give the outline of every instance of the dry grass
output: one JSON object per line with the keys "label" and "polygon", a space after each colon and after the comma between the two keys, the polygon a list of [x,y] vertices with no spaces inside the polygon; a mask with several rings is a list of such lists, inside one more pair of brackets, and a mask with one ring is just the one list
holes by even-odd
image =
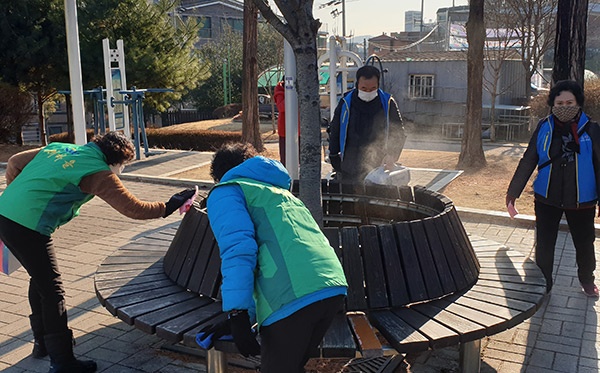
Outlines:
{"label": "dry grass", "polygon": [[[440,191],[454,201],[457,206],[476,208],[484,210],[505,211],[504,203],[507,186],[518,163],[519,158],[508,154],[500,154],[492,151],[486,153],[487,167],[475,171],[467,170],[460,176]],[[456,169],[459,154],[454,152],[413,150],[405,149],[399,161],[404,165],[410,167],[442,169]],[[213,120],[189,123],[163,128],[167,132],[176,128],[191,129],[209,129],[229,131],[241,131],[242,124],[228,119]],[[521,214],[533,215],[533,192],[529,185],[517,203],[517,208]],[[177,177],[210,180],[208,166],[177,175]],[[19,151],[31,148],[2,144],[0,148],[0,162],[6,162],[9,156]],[[261,131],[264,141],[277,142],[277,134],[273,132],[271,121],[261,122]],[[266,150],[265,156],[278,159],[279,155],[276,148],[270,147]]]}

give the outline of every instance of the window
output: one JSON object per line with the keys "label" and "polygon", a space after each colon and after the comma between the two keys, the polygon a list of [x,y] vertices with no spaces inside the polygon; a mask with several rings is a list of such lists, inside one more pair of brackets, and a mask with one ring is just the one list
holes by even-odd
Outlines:
{"label": "window", "polygon": [[198,19],[199,25],[200,23],[199,36],[201,38],[212,38],[212,25],[211,18],[209,17],[201,17]]}
{"label": "window", "polygon": [[423,75],[411,74],[409,77],[409,98],[434,98],[434,75]]}
{"label": "window", "polygon": [[237,31],[242,32],[243,30],[243,19],[228,18],[224,18],[223,20],[222,18],[222,29],[224,29],[228,28],[234,31]]}

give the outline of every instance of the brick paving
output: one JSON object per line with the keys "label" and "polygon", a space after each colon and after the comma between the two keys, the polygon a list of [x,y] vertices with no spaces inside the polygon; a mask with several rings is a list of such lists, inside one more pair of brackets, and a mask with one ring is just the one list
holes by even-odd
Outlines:
{"label": "brick paving", "polygon": [[[65,285],[70,325],[77,339],[76,356],[97,360],[100,372],[206,372],[205,361],[200,358],[167,351],[161,346],[168,344],[156,336],[148,335],[110,315],[99,303],[95,295],[93,280],[96,267],[116,249],[130,240],[169,224],[176,224],[181,218],[177,213],[166,219],[138,221],[121,216],[100,199],[95,198],[81,209],[81,215],[58,230],[53,236]],[[555,284],[551,295],[533,317],[516,327],[483,340],[481,372],[598,372],[600,367],[598,332],[598,301],[584,296],[580,291],[576,273],[574,248],[569,233],[563,230],[559,233],[555,262]],[[48,360],[36,360],[29,357],[32,347],[32,334],[29,327],[29,305],[27,299],[28,275],[22,268],[10,276],[0,275],[0,372],[47,372]],[[166,201],[171,195],[187,185],[187,181],[169,179],[177,171],[210,161],[210,153],[182,152],[167,151],[134,163],[125,170],[124,183],[130,191],[141,199]],[[459,207],[461,218],[469,234],[480,236],[502,243],[527,255],[533,255],[533,217],[510,220],[505,213],[489,213]],[[409,356],[412,372],[453,372],[458,370],[458,348],[453,347]],[[0,191],[5,188],[4,170],[0,167]],[[156,180],[139,175],[154,176]],[[515,151],[507,148],[498,151]]]}

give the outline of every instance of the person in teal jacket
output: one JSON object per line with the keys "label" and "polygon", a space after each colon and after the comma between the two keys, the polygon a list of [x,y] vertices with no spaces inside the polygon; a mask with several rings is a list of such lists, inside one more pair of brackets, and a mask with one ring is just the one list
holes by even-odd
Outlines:
{"label": "person in teal jacket", "polygon": [[[342,310],[347,284],[340,261],[307,208],[289,190],[291,182],[289,174],[279,161],[258,156],[250,144],[237,143],[224,146],[215,153],[211,167],[211,175],[217,183],[210,192],[207,201],[207,210],[211,227],[219,246],[221,259],[223,311],[230,313],[226,322],[205,328],[204,335],[212,338],[231,333],[240,352],[245,355],[261,355],[261,373],[302,372],[311,352],[316,349],[337,312]],[[257,322],[261,337],[260,348],[251,332],[251,323]]]}
{"label": "person in teal jacket", "polygon": [[516,213],[515,201],[521,194],[533,171],[537,168],[537,175],[533,183],[533,190],[535,195],[536,241],[535,259],[546,279],[547,291],[551,290],[553,286],[554,253],[560,220],[565,215],[575,248],[579,282],[584,293],[591,297],[598,297],[598,289],[595,283],[594,271],[596,266],[594,245],[595,237],[594,219],[600,193],[600,126],[589,119],[582,109],[584,98],[583,88],[574,80],[557,81],[549,92],[547,103],[551,110],[551,114],[539,122],[509,185],[506,196],[506,204],[509,212]]}
{"label": "person in teal jacket", "polygon": [[133,159],[134,149],[130,140],[119,132],[110,132],[102,136],[96,136],[89,144],[79,145],[63,143],[52,143],[43,148],[34,149],[16,154],[9,159],[5,175],[8,186],[0,196],[0,239],[23,266],[31,277],[28,295],[32,313],[29,317],[34,337],[33,358],[42,358],[50,354],[50,373],[66,372],[71,373],[95,372],[97,364],[93,361],[75,359],[73,352],[73,333],[68,327],[64,288],[51,235],[58,228],[77,216],[82,205],[97,195],[122,214],[135,219],[148,219],[168,216],[194,195],[195,190],[186,190],[172,196],[167,203],[140,201],[125,188],[118,177],[125,163]]}

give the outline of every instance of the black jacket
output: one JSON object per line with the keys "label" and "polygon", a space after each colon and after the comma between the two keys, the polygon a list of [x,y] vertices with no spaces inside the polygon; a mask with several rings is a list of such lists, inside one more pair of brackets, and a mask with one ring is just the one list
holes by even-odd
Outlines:
{"label": "black jacket", "polygon": [[[381,165],[385,154],[386,114],[379,98],[366,102],[358,98],[357,89],[352,94],[347,135],[343,162],[334,156],[340,152],[340,115],[342,108],[341,100],[336,108],[330,125],[329,148],[332,165],[337,172],[341,172],[345,180],[353,180],[362,181],[368,172]],[[395,100],[391,98],[389,108],[389,122],[388,155],[397,160],[401,153],[405,138],[403,123]]]}

